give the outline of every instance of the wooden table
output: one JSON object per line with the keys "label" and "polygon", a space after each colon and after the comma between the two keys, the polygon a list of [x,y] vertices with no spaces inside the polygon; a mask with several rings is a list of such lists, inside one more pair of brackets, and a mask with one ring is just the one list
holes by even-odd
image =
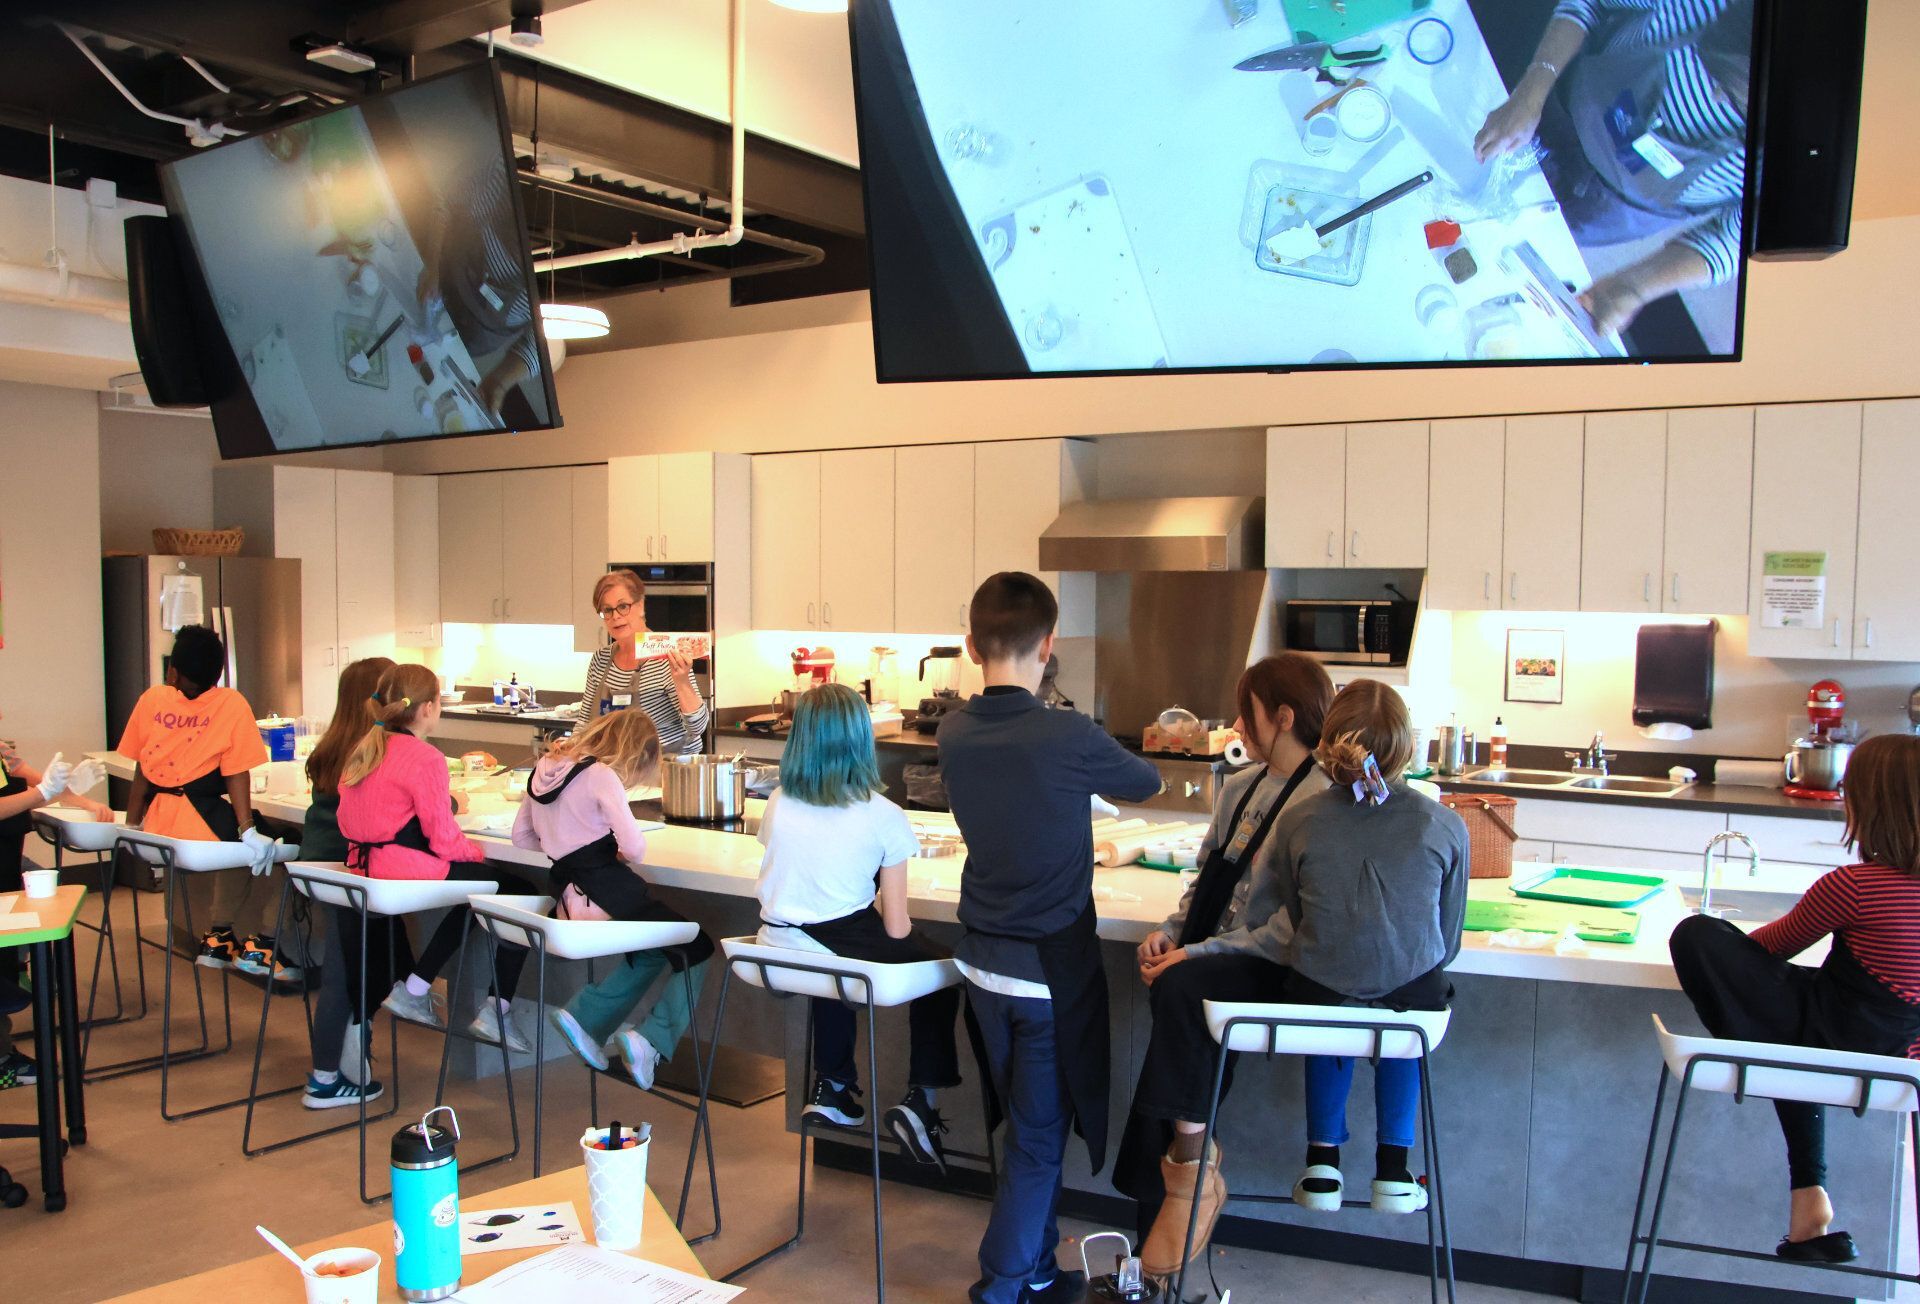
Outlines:
{"label": "wooden table", "polygon": [[61,1127],[61,1089],[64,1082],[66,1109],[66,1140],[76,1147],[87,1143],[72,931],[87,889],[79,885],[60,885],[52,897],[32,898],[22,893],[0,893],[0,916],[29,912],[39,915],[38,928],[0,931],[0,949],[23,948],[31,953],[36,1058],[38,1062],[37,1126],[0,1125],[0,1137],[38,1136],[43,1199],[47,1212],[58,1212],[66,1208]]}
{"label": "wooden table", "polygon": [[[269,1250],[256,1258],[119,1297],[138,1304],[203,1304],[206,1300],[233,1299],[255,1304],[301,1304],[305,1297],[300,1275],[278,1254]],[[462,1212],[571,1201],[591,1242],[591,1215],[584,1166],[577,1167],[461,1200]],[[631,1255],[702,1277],[708,1276],[653,1193],[648,1191],[642,1243]],[[380,1254],[380,1301],[400,1301],[394,1282],[391,1220],[384,1220],[358,1230],[295,1246],[304,1257],[330,1248],[351,1247],[370,1249]],[[469,1256],[463,1261],[463,1284],[471,1285],[545,1250],[530,1249]],[[247,1216],[217,1202],[209,1206],[210,1216]]]}

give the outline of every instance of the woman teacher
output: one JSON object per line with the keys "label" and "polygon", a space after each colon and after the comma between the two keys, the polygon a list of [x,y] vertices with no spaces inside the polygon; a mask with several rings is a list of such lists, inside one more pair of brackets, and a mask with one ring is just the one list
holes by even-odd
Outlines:
{"label": "woman teacher", "polygon": [[598,716],[617,709],[637,708],[646,712],[656,725],[663,755],[700,753],[711,712],[693,680],[690,661],[670,649],[665,656],[641,658],[638,645],[648,632],[643,612],[644,581],[631,569],[615,569],[600,577],[593,590],[592,602],[612,643],[594,654],[576,716],[576,727],[583,727]]}

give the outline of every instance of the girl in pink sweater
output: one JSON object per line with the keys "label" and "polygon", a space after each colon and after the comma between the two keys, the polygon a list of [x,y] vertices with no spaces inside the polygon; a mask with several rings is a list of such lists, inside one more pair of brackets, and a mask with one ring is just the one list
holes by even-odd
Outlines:
{"label": "girl in pink sweater", "polygon": [[[533,894],[534,888],[522,877],[485,863],[485,852],[458,827],[444,755],[423,739],[440,719],[438,678],[429,667],[406,663],[385,671],[374,694],[374,725],[350,754],[341,775],[338,827],[349,846],[348,867],[379,879],[495,881],[501,894]],[[443,1029],[446,1025],[444,1009],[432,992],[432,982],[457,951],[471,916],[463,905],[449,910],[406,979],[396,983],[382,1005],[397,1016]],[[533,1047],[508,1016],[526,949],[501,943],[496,954],[494,988],[467,1029],[471,1036],[526,1054]]]}

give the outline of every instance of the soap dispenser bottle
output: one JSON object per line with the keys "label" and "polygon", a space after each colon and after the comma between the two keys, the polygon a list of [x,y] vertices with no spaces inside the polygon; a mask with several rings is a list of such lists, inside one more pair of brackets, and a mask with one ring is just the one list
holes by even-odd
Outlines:
{"label": "soap dispenser bottle", "polygon": [[1507,732],[1502,717],[1496,716],[1489,737],[1489,765],[1493,768],[1506,768],[1508,761]]}

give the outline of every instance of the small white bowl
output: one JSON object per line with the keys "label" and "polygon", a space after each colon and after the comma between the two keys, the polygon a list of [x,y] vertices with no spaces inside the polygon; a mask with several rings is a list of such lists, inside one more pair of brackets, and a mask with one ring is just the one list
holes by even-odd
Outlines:
{"label": "small white bowl", "polygon": [[29,898],[50,898],[56,895],[59,883],[58,871],[53,869],[25,870],[22,875],[24,895]]}

